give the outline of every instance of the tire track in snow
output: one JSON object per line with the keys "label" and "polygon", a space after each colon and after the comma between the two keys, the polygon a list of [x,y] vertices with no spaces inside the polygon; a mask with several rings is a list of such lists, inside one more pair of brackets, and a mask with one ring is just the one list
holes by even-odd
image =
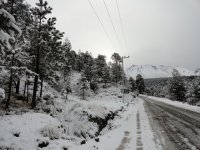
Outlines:
{"label": "tire track in snow", "polygon": [[129,133],[129,131],[125,131],[124,134],[125,137],[123,138],[120,145],[116,150],[124,150],[126,145],[130,142],[131,138],[129,138],[130,131]]}
{"label": "tire track in snow", "polygon": [[137,150],[143,150],[143,144],[141,140],[141,130],[140,119],[139,110],[137,113]]}

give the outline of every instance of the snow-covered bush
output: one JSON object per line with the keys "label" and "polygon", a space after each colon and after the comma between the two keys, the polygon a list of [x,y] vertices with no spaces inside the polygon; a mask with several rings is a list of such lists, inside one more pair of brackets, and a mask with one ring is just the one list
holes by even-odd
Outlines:
{"label": "snow-covered bush", "polygon": [[13,147],[6,146],[2,145],[0,145],[0,150],[15,150],[15,148]]}
{"label": "snow-covered bush", "polygon": [[52,100],[54,97],[55,96],[51,93],[46,93],[43,95],[43,99],[49,101],[47,100]]}
{"label": "snow-covered bush", "polygon": [[90,85],[90,89],[95,92],[99,89],[98,84],[95,82],[91,82]]}
{"label": "snow-covered bush", "polygon": [[87,112],[90,110],[86,110],[86,108],[80,104],[76,104],[72,106],[71,109],[64,114],[64,118],[65,122],[63,122],[64,127],[66,130],[66,134],[70,136],[74,136],[86,138],[94,137],[97,131],[98,131],[98,127],[97,124],[88,121],[88,116]]}
{"label": "snow-covered bush", "polygon": [[61,131],[59,130],[57,126],[49,125],[45,126],[41,131],[41,133],[44,137],[48,137],[52,140],[55,139],[59,139],[61,135]]}
{"label": "snow-covered bush", "polygon": [[[0,31],[0,53],[4,56],[7,51],[11,51],[11,45],[10,41],[15,41],[14,34],[14,32],[18,33],[18,36],[20,36],[22,32],[16,24],[14,17],[12,15],[2,8],[0,8],[0,16],[1,20]],[[0,3],[0,7],[4,1],[5,0],[1,0]]]}

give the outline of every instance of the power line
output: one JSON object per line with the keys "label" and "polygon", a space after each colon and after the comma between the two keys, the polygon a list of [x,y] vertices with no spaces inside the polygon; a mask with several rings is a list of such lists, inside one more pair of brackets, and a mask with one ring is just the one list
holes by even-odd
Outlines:
{"label": "power line", "polygon": [[97,13],[97,12],[94,7],[90,0],[88,0],[89,3],[95,15],[99,21],[103,30],[104,31],[112,46],[113,46],[112,40],[111,39],[103,23]]}
{"label": "power line", "polygon": [[109,19],[111,23],[113,29],[115,33],[115,35],[119,43],[119,45],[121,45],[120,42],[120,40],[115,27],[111,16],[106,3],[105,0],[103,0],[104,5],[106,9],[107,13],[109,17]]}
{"label": "power line", "polygon": [[124,41],[126,49],[128,49],[127,44],[127,42],[124,29],[123,23],[120,11],[119,7],[118,0],[116,0],[116,4],[118,12],[118,17],[119,15],[121,29],[123,36]]}

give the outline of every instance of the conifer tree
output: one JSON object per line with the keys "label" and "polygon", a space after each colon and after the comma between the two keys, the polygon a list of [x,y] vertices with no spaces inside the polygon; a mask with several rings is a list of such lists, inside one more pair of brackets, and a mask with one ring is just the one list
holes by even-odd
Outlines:
{"label": "conifer tree", "polygon": [[136,84],[135,81],[131,76],[129,79],[129,87],[132,93],[136,88]]}
{"label": "conifer tree", "polygon": [[136,76],[136,86],[140,94],[143,94],[145,90],[145,86],[143,77],[139,74]]}
{"label": "conifer tree", "polygon": [[96,74],[99,81],[102,81],[105,73],[106,68],[105,70],[106,66],[107,68],[106,60],[104,55],[98,55],[98,56],[95,60],[95,66],[96,70],[95,68],[95,74]]}
{"label": "conifer tree", "polygon": [[197,82],[195,86],[194,87],[194,93],[195,97],[199,100],[197,101],[200,101],[200,77],[198,77],[197,80]]}
{"label": "conifer tree", "polygon": [[121,80],[122,80],[122,76],[123,74],[121,64],[120,66],[121,56],[117,53],[113,53],[111,57],[112,60],[114,61],[111,65],[112,79],[114,81],[117,83],[118,82]]}
{"label": "conifer tree", "polygon": [[179,74],[178,70],[174,69],[172,73],[172,77],[173,76],[170,82],[169,93],[170,91],[171,96],[173,96],[176,100],[180,101],[184,101],[185,99],[185,93],[186,91],[184,82],[182,78],[181,77],[180,72]]}
{"label": "conifer tree", "polygon": [[16,24],[15,19],[12,15],[13,10],[13,6],[11,7],[11,11],[10,13],[6,11],[6,10],[2,8],[4,3],[3,2],[2,0],[0,2],[0,21],[1,19],[0,28],[0,51],[1,55],[0,58],[5,60],[5,56],[7,55],[11,55],[10,73],[9,88],[8,96],[6,104],[6,108],[8,108],[11,96],[11,92],[13,79],[13,73],[12,68],[14,64],[14,56],[16,52],[15,51],[12,46],[13,46],[15,39],[15,38],[20,36],[21,34],[21,30]]}
{"label": "conifer tree", "polygon": [[106,65],[103,69],[103,74],[102,78],[104,83],[104,87],[106,88],[107,84],[111,79],[110,72],[110,68],[107,66]]}
{"label": "conifer tree", "polygon": [[35,76],[34,83],[33,93],[32,102],[32,108],[35,108],[37,103],[36,100],[37,93],[38,87],[38,81],[40,72],[41,58],[41,53],[43,46],[46,41],[43,39],[42,35],[43,23],[44,23],[46,19],[46,15],[51,13],[52,8],[48,6],[48,4],[45,0],[45,3],[43,0],[39,0],[39,3],[36,3],[36,7],[31,10],[33,15],[34,24],[32,32],[33,33],[32,35],[33,37],[31,43],[32,49],[34,50],[35,60],[35,72],[38,74]]}
{"label": "conifer tree", "polygon": [[82,97],[84,101],[85,99],[85,92],[88,88],[88,82],[86,77],[84,77],[83,73],[82,76],[80,80],[80,89],[82,92]]}

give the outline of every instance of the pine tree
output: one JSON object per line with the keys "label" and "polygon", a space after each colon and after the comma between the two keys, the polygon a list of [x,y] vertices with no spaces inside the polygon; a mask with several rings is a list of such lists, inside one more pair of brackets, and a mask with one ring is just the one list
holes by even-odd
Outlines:
{"label": "pine tree", "polygon": [[113,53],[111,57],[111,59],[116,63],[114,64],[119,64],[120,60],[122,59],[120,55],[117,53]]}
{"label": "pine tree", "polygon": [[111,57],[111,59],[115,62],[111,64],[112,79],[114,81],[117,83],[118,82],[121,80],[122,80],[122,74],[123,76],[122,68],[120,64],[121,59],[122,60],[121,56],[117,53],[113,53]]}
{"label": "pine tree", "polygon": [[119,64],[113,63],[112,64],[111,70],[112,74],[112,80],[117,83],[118,82],[121,80],[122,80],[122,68]]}
{"label": "pine tree", "polygon": [[129,79],[129,87],[131,91],[132,92],[136,90],[136,85],[135,81],[131,76]]}
{"label": "pine tree", "polygon": [[105,70],[106,66],[107,68],[106,60],[104,55],[98,55],[98,56],[95,60],[95,74],[97,75],[98,81],[102,81],[104,77],[105,73],[106,68]]}
{"label": "pine tree", "polygon": [[[6,109],[8,108],[11,96],[11,92],[13,79],[13,73],[12,68],[14,64],[14,60],[15,50],[12,46],[13,46],[15,39],[15,37],[19,37],[21,34],[21,30],[16,24],[15,19],[12,15],[13,11],[13,6],[11,7],[11,11],[10,13],[6,11],[6,10],[2,8],[3,4],[4,4],[2,0],[0,2],[0,21],[1,19],[0,28],[0,51],[1,55],[0,58],[5,60],[5,56],[7,55],[11,55],[10,76],[9,85],[9,89],[8,96],[6,104]],[[18,34],[13,34],[16,33]]]}
{"label": "pine tree", "polygon": [[136,86],[140,94],[143,94],[145,90],[145,86],[143,77],[139,74],[136,76]]}
{"label": "pine tree", "polygon": [[4,9],[2,8],[3,2],[3,0],[1,0],[0,3],[0,21],[1,19],[0,28],[0,56],[1,60],[3,59],[6,54],[8,54],[12,53],[12,48],[11,46],[14,42],[16,37],[19,37],[21,34],[22,33],[21,30],[16,24],[15,18],[8,12]]}
{"label": "pine tree", "polygon": [[83,73],[89,82],[91,83],[92,80],[95,73],[93,69],[94,67],[94,60],[91,54],[87,51],[85,51],[87,52],[83,54],[83,63],[84,61]]}
{"label": "pine tree", "polygon": [[35,76],[34,83],[33,93],[32,102],[32,108],[35,108],[37,103],[36,101],[36,97],[38,88],[38,82],[40,71],[41,57],[41,53],[43,46],[46,41],[43,39],[42,35],[43,31],[42,33],[43,22],[44,23],[46,19],[46,15],[51,13],[52,8],[50,7],[48,7],[48,3],[46,1],[44,2],[43,0],[39,0],[39,3],[36,3],[36,7],[31,10],[33,15],[34,23],[34,27],[32,31],[33,34],[32,35],[33,37],[31,42],[33,50],[34,50],[35,54],[35,72],[38,74]]}
{"label": "pine tree", "polygon": [[78,54],[76,58],[76,71],[77,69],[80,73],[81,72],[84,66],[84,53],[79,50]]}
{"label": "pine tree", "polygon": [[199,99],[197,100],[200,101],[200,77],[198,77],[197,80],[197,82],[195,86],[194,87],[194,92],[195,98]]}
{"label": "pine tree", "polygon": [[88,82],[86,77],[84,77],[83,73],[82,76],[80,80],[80,89],[82,92],[82,96],[84,101],[85,99],[85,92],[88,88]]}
{"label": "pine tree", "polygon": [[75,59],[73,53],[71,51],[71,44],[69,40],[67,39],[65,39],[65,40],[61,47],[61,57],[59,58],[60,62],[64,65],[63,66],[61,70],[63,71],[63,75],[64,79],[69,75],[72,69],[72,66],[75,66]]}
{"label": "pine tree", "polygon": [[110,68],[107,66],[106,65],[103,69],[103,74],[102,78],[104,83],[104,87],[106,88],[107,84],[111,79],[110,76]]}
{"label": "pine tree", "polygon": [[172,73],[172,77],[173,76],[170,82],[169,93],[170,91],[171,96],[176,98],[176,100],[180,101],[184,101],[185,99],[185,93],[186,91],[184,82],[182,78],[181,77],[180,72],[179,74],[178,70],[174,69]]}

